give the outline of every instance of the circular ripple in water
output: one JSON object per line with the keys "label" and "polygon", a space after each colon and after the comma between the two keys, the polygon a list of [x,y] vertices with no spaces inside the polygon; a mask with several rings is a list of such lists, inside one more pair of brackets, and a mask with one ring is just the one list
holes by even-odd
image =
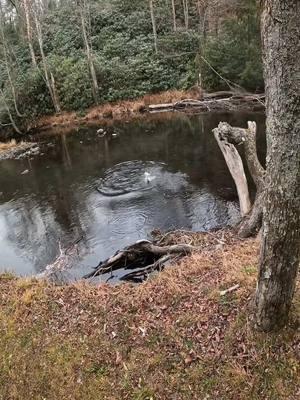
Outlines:
{"label": "circular ripple in water", "polygon": [[158,181],[158,179],[165,164],[161,163],[137,161],[130,161],[121,163],[107,170],[98,187],[98,191],[105,196],[116,196],[128,193],[148,190],[154,187]]}
{"label": "circular ripple in water", "polygon": [[129,221],[128,215],[122,215],[118,217],[113,220],[112,227],[111,231],[115,234],[119,235],[122,234],[130,234],[141,231],[145,225],[147,219],[146,215],[145,215],[141,213],[140,214],[130,213],[130,219]]}

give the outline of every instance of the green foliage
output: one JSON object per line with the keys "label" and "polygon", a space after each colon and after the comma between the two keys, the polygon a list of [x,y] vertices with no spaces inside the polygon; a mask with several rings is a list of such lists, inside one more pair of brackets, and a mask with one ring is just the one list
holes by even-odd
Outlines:
{"label": "green foliage", "polygon": [[260,35],[259,22],[256,10],[255,3],[251,1],[240,10],[240,14],[228,20],[224,23],[222,33],[217,37],[210,38],[203,49],[204,57],[209,63],[202,62],[202,70],[205,87],[212,90],[221,89],[228,89],[228,85],[212,70],[214,69],[224,78],[251,91],[263,90],[263,75],[261,57]]}
{"label": "green foliage", "polygon": [[[99,87],[99,102],[104,102],[135,98],[144,94],[172,89],[186,89],[196,84],[201,67],[205,89],[219,89],[227,87],[217,74],[201,60],[200,54],[204,55],[213,68],[226,78],[250,90],[257,90],[263,87],[259,32],[259,27],[254,0],[241,0],[241,5],[221,25],[217,38],[212,32],[208,32],[206,44],[199,50],[203,41],[199,29],[199,18],[195,4],[190,6],[190,29],[185,29],[181,2],[177,2],[177,32],[173,32],[172,10],[170,4],[164,0],[156,0],[154,9],[158,36],[158,55],[154,52],[153,34],[148,0],[88,0],[89,10],[86,27]],[[82,111],[93,104],[92,81],[84,42],[79,9],[72,0],[58,3],[52,2],[44,16],[40,19],[44,50],[48,72],[53,74],[56,90],[62,110],[75,110]],[[22,35],[8,19],[5,26],[5,33],[11,61],[11,72],[14,77],[18,107],[25,116],[27,121],[54,112],[52,101],[45,80],[44,67],[37,37],[33,33],[33,45],[39,68],[32,67],[28,44]],[[11,89],[3,66],[0,62],[0,84],[14,115]],[[5,120],[5,108],[1,107],[1,120]],[[4,58],[0,47],[0,61]]]}
{"label": "green foliage", "polygon": [[93,101],[90,79],[88,64],[85,58],[81,58],[77,59],[73,57],[65,58],[67,57],[53,55],[48,61],[50,69],[55,76],[58,95],[62,109],[69,111],[85,109],[91,105],[92,105]]}
{"label": "green foliage", "polygon": [[46,84],[41,73],[39,69],[29,68],[25,74],[20,74],[18,78],[17,84],[19,89],[18,98],[20,106],[22,111],[29,120],[33,120],[40,115],[52,113],[53,109],[50,98],[49,93],[47,89]]}
{"label": "green foliage", "polygon": [[67,57],[82,53],[83,46],[83,42],[78,13],[70,12],[70,7],[64,7],[49,14],[43,22],[43,31],[44,37],[43,42],[45,54],[52,54]]}

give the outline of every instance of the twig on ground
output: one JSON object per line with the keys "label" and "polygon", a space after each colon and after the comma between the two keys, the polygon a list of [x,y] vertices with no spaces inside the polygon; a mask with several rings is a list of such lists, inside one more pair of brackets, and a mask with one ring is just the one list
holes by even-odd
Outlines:
{"label": "twig on ground", "polygon": [[241,287],[239,286],[241,285],[237,284],[233,286],[228,289],[221,291],[220,292],[220,296],[225,296],[225,295],[234,291],[235,291]]}

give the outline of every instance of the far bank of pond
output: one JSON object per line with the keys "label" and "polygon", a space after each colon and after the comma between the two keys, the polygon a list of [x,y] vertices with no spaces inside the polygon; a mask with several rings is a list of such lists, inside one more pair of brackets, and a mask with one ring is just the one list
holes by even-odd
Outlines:
{"label": "far bank of pond", "polygon": [[264,102],[265,98],[264,94],[252,94],[250,93],[225,91],[210,93],[203,92],[198,86],[186,91],[172,90],[155,94],[149,94],[137,99],[120,101],[113,103],[105,103],[91,108],[82,113],[70,112],[66,112],[56,115],[44,116],[36,121],[28,129],[51,129],[56,127],[65,128],[75,127],[84,124],[90,124],[92,125],[101,123],[105,125],[112,125],[116,121],[126,120],[126,118],[141,118],[143,114],[146,118],[149,113],[155,113],[173,111],[182,111],[187,113],[214,112],[241,112],[245,111],[264,112],[265,108]]}

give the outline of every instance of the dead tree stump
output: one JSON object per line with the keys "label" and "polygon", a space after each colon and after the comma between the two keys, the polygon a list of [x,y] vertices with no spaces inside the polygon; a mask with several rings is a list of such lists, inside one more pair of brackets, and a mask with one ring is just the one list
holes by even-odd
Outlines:
{"label": "dead tree stump", "polygon": [[[239,236],[244,238],[249,237],[257,233],[261,226],[264,195],[265,171],[260,162],[257,155],[256,140],[256,123],[252,121],[248,121],[248,129],[233,127],[225,122],[220,122],[219,126],[213,130],[214,135],[223,154],[227,165],[234,180],[237,189],[240,205],[242,220],[238,228],[238,232]],[[246,160],[248,168],[257,190],[256,197],[253,205],[251,207],[248,185],[243,163],[237,149],[240,144],[244,146]]]}

